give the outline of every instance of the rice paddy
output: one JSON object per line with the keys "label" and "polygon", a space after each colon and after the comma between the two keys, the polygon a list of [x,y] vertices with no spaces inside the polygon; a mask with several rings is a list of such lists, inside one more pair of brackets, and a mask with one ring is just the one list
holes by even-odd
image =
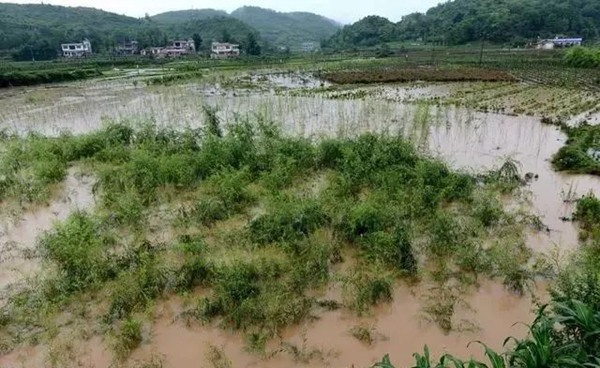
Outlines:
{"label": "rice paddy", "polygon": [[575,282],[560,271],[577,261],[555,261],[575,257],[582,263],[593,261],[576,251],[581,239],[596,240],[595,201],[577,200],[600,188],[600,179],[555,172],[550,161],[568,139],[587,153],[593,146],[587,136],[541,123],[542,117],[568,122],[584,114],[594,117],[596,92],[520,81],[417,82],[394,84],[338,85],[318,79],[322,71],[237,70],[200,73],[179,78],[135,75],[128,77],[2,91],[0,190],[6,238],[2,240],[2,268],[30,271],[2,276],[0,366],[73,366],[174,367],[195,364],[218,367],[257,366],[371,366],[387,353],[404,367],[414,363],[412,355],[428,344],[436,357],[446,351],[462,358],[484,358],[485,351],[468,343],[480,339],[499,352],[506,337],[528,338],[528,329],[510,326],[535,319],[535,302],[546,302]]}

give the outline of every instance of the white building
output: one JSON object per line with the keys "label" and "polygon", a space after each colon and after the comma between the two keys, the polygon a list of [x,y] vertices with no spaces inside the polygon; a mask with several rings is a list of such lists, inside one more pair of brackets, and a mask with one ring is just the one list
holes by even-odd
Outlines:
{"label": "white building", "polygon": [[175,57],[192,54],[196,52],[194,40],[190,39],[186,41],[185,40],[181,41],[174,41],[168,46],[164,48],[161,52],[164,56]]}
{"label": "white building", "polygon": [[155,57],[161,58],[168,57],[176,57],[193,54],[196,52],[196,47],[194,41],[191,39],[187,40],[181,41],[174,41],[170,44],[165,47],[151,47],[140,51],[141,55],[151,55]]}
{"label": "white building", "polygon": [[69,58],[79,58],[88,56],[92,54],[92,49],[91,44],[88,39],[84,39],[81,43],[69,43],[61,45],[61,49],[64,57]]}
{"label": "white building", "polygon": [[235,44],[214,42],[213,41],[211,51],[211,58],[216,59],[239,57],[240,53],[239,45]]}
{"label": "white building", "polygon": [[137,41],[128,41],[130,42],[125,42],[118,45],[115,49],[115,53],[118,55],[134,55],[139,53],[139,45]]}
{"label": "white building", "polygon": [[564,48],[576,46],[581,46],[583,42],[583,38],[565,38],[557,37],[553,39],[540,40],[536,46],[539,49],[544,49],[549,50],[557,48]]}

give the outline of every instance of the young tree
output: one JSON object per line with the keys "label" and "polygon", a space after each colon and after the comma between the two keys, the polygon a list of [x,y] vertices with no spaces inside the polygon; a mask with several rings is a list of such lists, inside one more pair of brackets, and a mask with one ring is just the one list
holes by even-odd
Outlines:
{"label": "young tree", "polygon": [[253,32],[250,32],[247,37],[246,41],[245,48],[247,54],[253,56],[257,56],[261,54],[261,48],[259,44],[258,43],[256,36]]}
{"label": "young tree", "polygon": [[230,33],[227,29],[223,29],[222,31],[221,38],[221,42],[228,43],[232,42],[232,37]]}
{"label": "young tree", "polygon": [[198,33],[194,33],[192,37],[193,40],[195,45],[196,51],[197,52],[199,53],[201,51],[202,47],[202,43],[203,41],[201,37]]}

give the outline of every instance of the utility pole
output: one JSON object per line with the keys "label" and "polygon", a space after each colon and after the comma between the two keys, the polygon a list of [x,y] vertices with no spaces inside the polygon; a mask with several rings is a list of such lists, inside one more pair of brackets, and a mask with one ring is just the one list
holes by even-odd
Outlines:
{"label": "utility pole", "polygon": [[480,67],[483,63],[484,49],[485,44],[485,40],[482,34],[481,47],[480,54],[479,63]]}

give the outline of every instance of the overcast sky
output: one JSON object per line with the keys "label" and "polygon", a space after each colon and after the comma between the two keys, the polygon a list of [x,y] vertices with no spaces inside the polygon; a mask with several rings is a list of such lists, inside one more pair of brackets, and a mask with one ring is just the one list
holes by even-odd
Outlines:
{"label": "overcast sky", "polygon": [[[404,15],[417,11],[424,11],[440,2],[440,0],[150,0],[45,0],[44,3],[56,5],[94,7],[113,12],[137,17],[141,17],[146,13],[153,15],[164,11],[190,9],[212,8],[225,10],[229,12],[243,5],[253,5],[281,11],[308,11],[320,14],[344,23],[350,23],[368,15],[380,15],[397,22]],[[15,1],[0,1],[1,2],[36,3],[41,1],[22,0]]]}

